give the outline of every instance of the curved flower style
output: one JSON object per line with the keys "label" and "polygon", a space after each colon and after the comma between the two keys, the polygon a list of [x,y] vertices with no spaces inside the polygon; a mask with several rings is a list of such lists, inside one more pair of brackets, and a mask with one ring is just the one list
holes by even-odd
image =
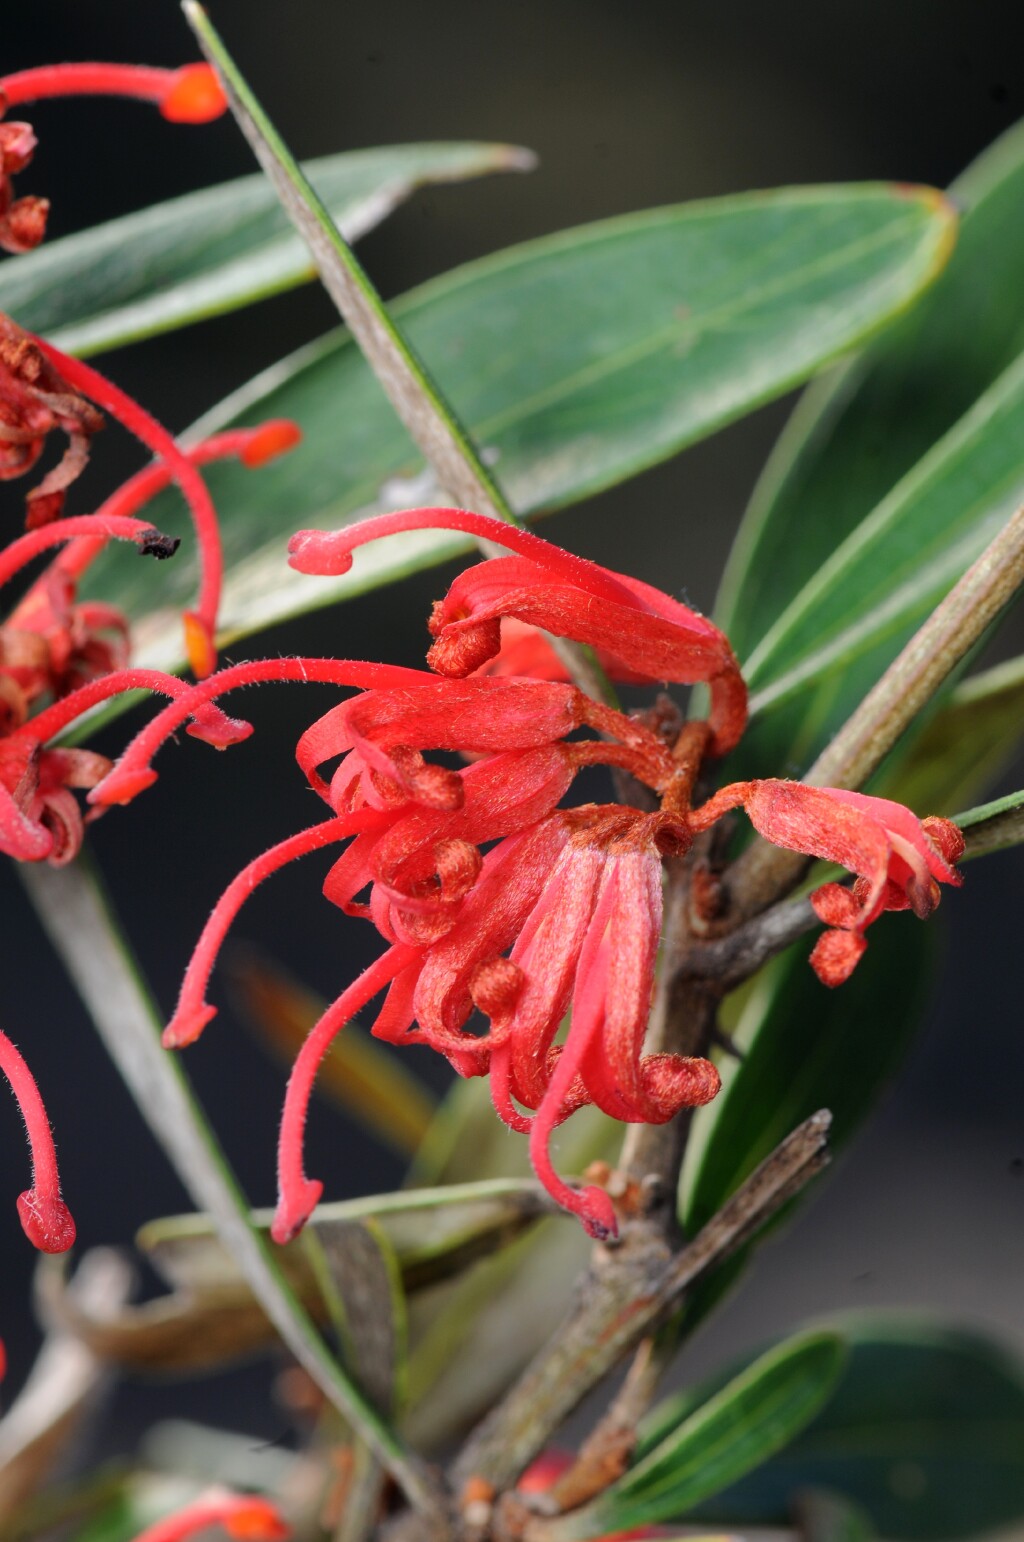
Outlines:
{"label": "curved flower style", "polygon": [[728,810],[742,804],[757,832],[779,847],[840,864],[859,876],[851,891],[828,882],[811,897],[817,915],[829,927],[816,944],[809,961],[824,984],[835,987],[847,980],[867,947],[864,930],[885,911],[912,908],[919,918],[926,918],[940,902],[939,882],[959,886],[963,879],[953,866],[966,849],[963,835],[953,821],[933,816],[922,820],[894,801],[840,789],[820,788],[783,780],[768,779],[734,784],[723,789],[691,817],[694,829],[706,829]]}
{"label": "curved flower style", "polygon": [[309,574],[339,574],[348,570],[356,547],[387,535],[418,528],[452,529],[495,542],[517,555],[481,562],[460,575],[434,610],[429,626],[435,641],[427,657],[431,668],[456,678],[470,674],[500,651],[502,618],[509,617],[596,648],[613,677],[708,684],[711,696],[711,755],[723,755],[738,742],[746,722],[746,688],[729,641],[710,621],[653,587],[566,552],[539,537],[498,520],[460,509],[426,508],[381,515],[335,532],[301,531],[289,542],[290,565]]}
{"label": "curved flower style", "polygon": [[[187,696],[190,689],[183,681],[159,671],[126,669],[103,675],[57,701],[0,739],[0,851],[20,860],[62,865],[77,855],[83,836],[82,816],[69,788],[94,789],[110,772],[110,761],[84,750],[46,746],[80,716],[103,701],[128,691],[143,689],[165,694],[173,699]],[[249,723],[228,717],[216,705],[197,702],[189,732],[219,749],[247,738],[252,731]]]}
{"label": "curved flower style", "polygon": [[[180,123],[204,123],[223,115],[228,104],[215,72],[207,63],[193,63],[174,70],[148,67],[87,62],[34,68],[0,78],[0,119],[10,109],[36,100],[72,95],[104,95],[127,96],[154,102],[167,120]],[[0,122],[0,248],[19,255],[34,248],[44,239],[50,202],[37,196],[14,199],[11,178],[30,164],[37,142],[30,125],[23,122]]]}
{"label": "curved flower style", "polygon": [[32,1186],[18,1198],[17,1207],[22,1226],[28,1239],[42,1252],[63,1253],[74,1244],[76,1229],[70,1212],[62,1199],[54,1145],[47,1115],[35,1081],[22,1055],[6,1035],[0,1029],[0,1070],[8,1081],[22,1112],[30,1145],[32,1165]]}

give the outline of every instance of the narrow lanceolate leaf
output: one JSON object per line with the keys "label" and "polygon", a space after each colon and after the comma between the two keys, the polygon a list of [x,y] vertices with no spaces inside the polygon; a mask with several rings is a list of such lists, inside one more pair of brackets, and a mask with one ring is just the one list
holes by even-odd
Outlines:
{"label": "narrow lanceolate leaf", "polygon": [[755,495],[733,555],[716,612],[748,665],[758,714],[737,761],[737,774],[762,774],[764,766],[800,775],[898,651],[915,624],[982,546],[1001,516],[1005,518],[1022,483],[1020,428],[1024,305],[1018,279],[1024,252],[1024,134],[1018,128],[982,157],[952,190],[965,211],[958,248],[938,283],[919,306],[829,382],[812,388],[799,406]]}
{"label": "narrow lanceolate leaf", "polygon": [[[46,244],[0,269],[0,308],[32,331],[44,334],[65,351],[87,356],[237,308],[311,279],[316,273],[305,245],[293,231],[265,177],[257,174],[199,191]],[[304,169],[348,240],[355,241],[378,224],[419,187],[498,171],[530,169],[531,153],[505,144],[425,143],[347,152],[307,162]]]}
{"label": "narrow lanceolate leaf", "polygon": [[590,1504],[552,1525],[550,1535],[559,1542],[573,1542],[622,1530],[680,1519],[696,1506],[756,1467],[787,1445],[820,1409],[841,1375],[846,1353],[843,1337],[833,1332],[804,1334],[770,1351],[690,1414],[617,1482]]}
{"label": "narrow lanceolate leaf", "polygon": [[752,688],[752,710],[759,712],[798,693],[806,704],[810,690],[817,690],[818,734],[827,736],[839,723],[931,609],[989,543],[1024,498],[1024,358],[1023,354],[826,560],[758,644],[746,662],[745,673]]}
{"label": "narrow lanceolate leaf", "polygon": [[1019,791],[957,815],[956,822],[964,832],[967,844],[966,856],[971,857],[1008,848],[1024,842],[1024,791]]}
{"label": "narrow lanceolate leaf", "polygon": [[901,755],[893,756],[871,791],[897,800],[918,811],[951,816],[993,784],[1010,763],[1024,735],[1024,658],[1015,658],[959,683]]}
{"label": "narrow lanceolate leaf", "polygon": [[[953,215],[932,192],[856,186],[783,190],[650,211],[562,233],[468,265],[410,294],[390,309],[493,468],[516,513],[527,515],[568,504],[639,472],[793,386],[907,306],[940,269],[950,245]],[[228,575],[222,616],[229,637],[379,584],[461,549],[449,536],[427,533],[388,540],[360,553],[350,576],[315,580],[287,570],[283,551],[290,531],[303,526],[339,526],[378,509],[426,502],[440,495],[351,340],[341,333],[276,365],[205,418],[200,431],[274,415],[292,416],[301,424],[306,441],[293,453],[249,476],[226,464],[209,468],[209,481],[223,519]],[[177,605],[193,585],[187,544],[155,583],[124,562],[101,573],[102,592],[140,618],[167,607],[138,632],[148,658],[171,662],[178,654]],[[172,497],[152,506],[159,528],[185,527]]]}
{"label": "narrow lanceolate leaf", "polygon": [[723,583],[716,615],[745,659],[828,556],[996,380],[1024,348],[1024,300],[1019,279],[1024,256],[1024,125],[1018,125],[990,148],[954,183],[951,193],[962,213],[957,247],[942,276],[922,302],[862,354],[805,393],[755,492]]}
{"label": "narrow lanceolate leaf", "polygon": [[818,1417],[785,1449],[733,1487],[700,1507],[700,1520],[738,1526],[788,1524],[794,1496],[811,1487],[841,1493],[865,1512],[881,1537],[921,1542],[976,1536],[1019,1525],[1024,1514],[1024,1369],[1005,1347],[983,1336],[926,1322],[868,1314],[834,1319],[829,1324],[850,1342],[849,1362],[837,1389]]}

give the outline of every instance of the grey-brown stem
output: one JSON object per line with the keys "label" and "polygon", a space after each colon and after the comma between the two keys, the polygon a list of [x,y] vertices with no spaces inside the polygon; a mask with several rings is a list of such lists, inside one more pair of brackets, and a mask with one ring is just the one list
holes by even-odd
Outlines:
{"label": "grey-brown stem", "polygon": [[581,1283],[577,1300],[561,1327],[495,1411],[480,1424],[457,1458],[450,1475],[457,1493],[470,1478],[481,1478],[499,1492],[511,1484],[576,1404],[639,1340],[654,1330],[688,1288],[709,1268],[721,1262],[767,1221],[787,1199],[819,1171],[827,1159],[827,1137],[831,1116],[824,1110],[803,1123],[776,1149],[688,1246],[675,1254],[651,1226],[642,1221],[627,1224],[620,1248],[595,1250],[595,1262]]}

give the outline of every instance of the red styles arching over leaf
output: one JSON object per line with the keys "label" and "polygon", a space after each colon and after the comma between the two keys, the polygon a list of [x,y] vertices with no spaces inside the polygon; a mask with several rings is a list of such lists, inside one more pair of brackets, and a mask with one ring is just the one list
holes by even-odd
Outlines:
{"label": "red styles arching over leaf", "polygon": [[503,546],[515,555],[476,564],[455,579],[445,599],[436,604],[429,626],[435,641],[427,660],[441,674],[463,678],[499,652],[501,620],[507,616],[598,649],[613,676],[623,671],[629,678],[690,684],[707,682],[711,696],[711,754],[722,756],[738,742],[746,722],[747,692],[729,641],[710,621],[653,587],[573,555],[531,533],[492,518],[460,509],[426,508],[384,514],[334,532],[300,531],[289,541],[289,561],[296,571],[333,576],[349,570],[354,549],[372,540],[405,531],[424,528],[456,530]]}
{"label": "red styles arching over leaf", "polygon": [[17,1208],[23,1229],[30,1242],[42,1252],[61,1253],[70,1248],[75,1241],[75,1225],[69,1210],[62,1199],[54,1145],[49,1122],[37,1085],[22,1055],[6,1035],[0,1029],[0,1070],[8,1081],[21,1110],[30,1146],[32,1166],[32,1186],[18,1197]]}
{"label": "red styles arching over leaf", "polygon": [[[206,63],[194,63],[175,69],[103,63],[85,62],[36,67],[0,78],[0,120],[12,109],[30,102],[58,97],[91,95],[122,96],[155,103],[168,122],[202,124],[222,116],[229,105],[215,71]],[[49,204],[47,199],[31,196],[14,199],[12,178],[30,164],[37,142],[31,126],[23,121],[0,122],[0,247],[15,254],[27,252],[44,240]]]}
{"label": "red styles arching over leaf", "polygon": [[732,807],[743,806],[756,830],[776,846],[842,865],[858,876],[851,890],[830,882],[812,894],[813,909],[828,928],[812,951],[810,962],[824,985],[837,986],[849,978],[866,948],[865,931],[884,911],[910,909],[920,918],[927,918],[940,902],[939,883],[959,886],[963,879],[954,866],[966,849],[962,833],[952,821],[934,816],[921,820],[900,803],[844,789],[820,788],[783,780],[766,779],[727,786],[691,815],[694,830],[706,829]]}

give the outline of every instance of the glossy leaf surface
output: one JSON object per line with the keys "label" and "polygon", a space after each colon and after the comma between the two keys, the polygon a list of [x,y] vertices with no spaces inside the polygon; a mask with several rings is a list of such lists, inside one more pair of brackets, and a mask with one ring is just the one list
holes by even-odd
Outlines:
{"label": "glossy leaf surface", "polygon": [[1018,125],[992,146],[954,183],[951,193],[962,213],[957,245],[950,262],[930,293],[863,353],[811,388],[798,406],[754,494],[720,596],[716,617],[729,633],[742,659],[747,657],[787,605],[831,553],[1014,360],[1024,345],[1024,308],[1019,277],[1024,256],[1024,125]]}
{"label": "glossy leaf surface", "polygon": [[[265,177],[257,174],[189,194],[53,242],[0,267],[0,308],[31,330],[43,333],[66,352],[90,355],[242,306],[311,279],[315,271],[304,245],[294,233]],[[348,239],[355,240],[373,228],[418,187],[435,182],[459,180],[497,170],[528,169],[534,162],[529,152],[497,143],[412,144],[349,152],[310,161],[305,168]]]}
{"label": "glossy leaf surface", "polygon": [[[757,194],[651,211],[559,234],[469,265],[423,287],[393,307],[413,343],[470,430],[518,513],[563,505],[632,475],[792,386],[906,306],[939,269],[949,249],[953,217],[937,195],[872,185]],[[201,431],[282,414],[300,422],[306,441],[296,452],[252,475],[231,464],[210,467],[209,480],[223,518],[228,574],[222,624],[228,638],[402,575],[460,548],[450,536],[429,533],[395,539],[360,553],[352,573],[341,579],[310,579],[285,568],[286,536],[300,526],[337,526],[378,508],[422,503],[438,496],[355,346],[339,333],[280,363],[204,419]],[[179,657],[178,625],[170,610],[191,595],[193,578],[186,544],[156,583],[129,563],[103,573],[96,586],[147,623],[138,631],[144,657],[168,663]],[[176,498],[163,497],[151,507],[160,529],[183,523]]]}
{"label": "glossy leaf surface", "polygon": [[827,1332],[802,1335],[768,1352],[689,1415],[593,1503],[554,1524],[553,1534],[560,1542],[606,1535],[620,1530],[676,1520],[787,1445],[820,1408],[838,1380],[846,1357],[842,1336]]}
{"label": "glossy leaf surface", "polygon": [[965,212],[958,247],[930,295],[866,351],[807,392],[793,416],[751,502],[723,587],[716,612],[747,664],[759,717],[741,751],[738,774],[801,774],[939,596],[952,584],[1024,493],[1024,458],[1021,453],[1024,310],[1018,276],[1024,255],[1024,130],[1017,128],[991,149],[956,183],[952,193]]}
{"label": "glossy leaf surface", "polygon": [[821,1413],[787,1449],[701,1509],[701,1519],[735,1525],[784,1522],[794,1493],[809,1486],[830,1488],[865,1510],[880,1535],[917,1541],[974,1536],[1019,1522],[1024,1512],[1024,1372],[1003,1348],[982,1336],[927,1323],[866,1316],[836,1319],[833,1324],[850,1342],[850,1359],[837,1389]]}

